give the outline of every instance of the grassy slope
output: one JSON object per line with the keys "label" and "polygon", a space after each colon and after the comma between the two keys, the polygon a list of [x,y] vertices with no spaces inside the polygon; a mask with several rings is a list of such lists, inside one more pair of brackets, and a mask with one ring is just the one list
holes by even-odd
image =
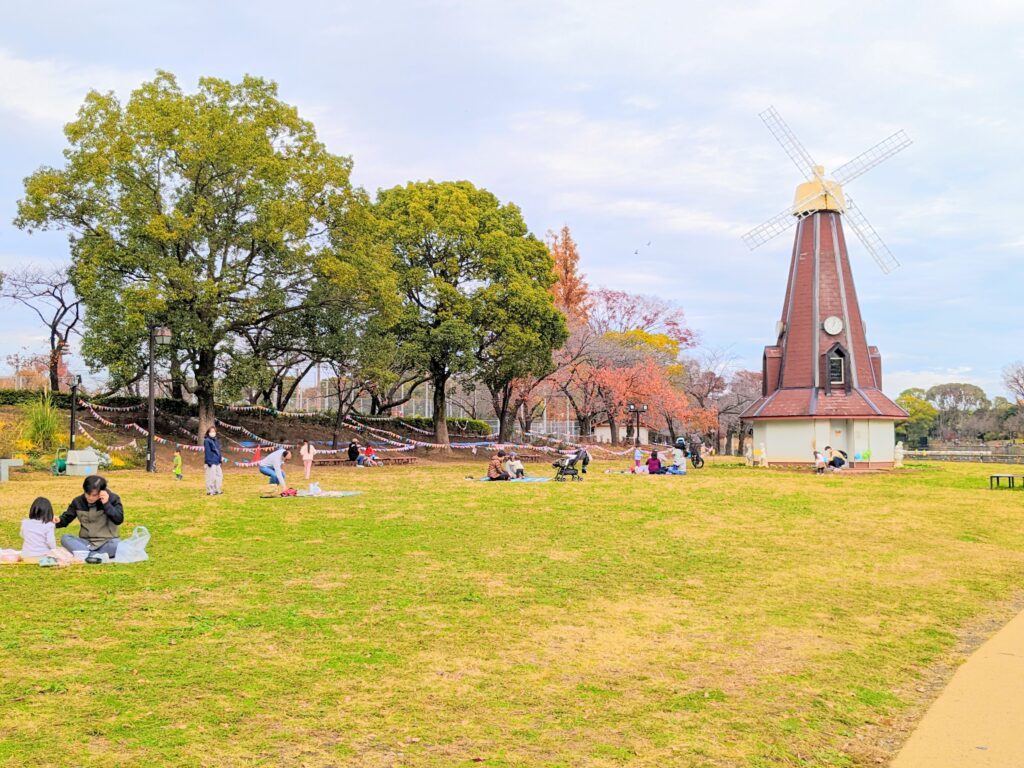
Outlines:
{"label": "grassy slope", "polygon": [[[923,671],[954,647],[956,629],[1012,594],[1024,574],[1024,493],[991,493],[984,487],[990,467],[934,465],[895,475],[819,477],[715,465],[682,479],[602,475],[602,462],[583,484],[491,485],[464,481],[469,465],[322,472],[322,487],[363,490],[359,497],[327,500],[260,500],[261,481],[254,474],[228,474],[225,497],[205,498],[196,472],[181,484],[135,472],[114,474],[112,487],[125,497],[129,523],[145,523],[154,535],[149,564],[48,570],[27,566],[0,566],[0,765],[270,765],[449,766],[692,765],[696,766],[871,765],[880,753],[857,736],[920,704],[915,687]],[[16,545],[18,519],[37,493],[66,503],[75,480],[23,475],[1,490],[0,546]]]}

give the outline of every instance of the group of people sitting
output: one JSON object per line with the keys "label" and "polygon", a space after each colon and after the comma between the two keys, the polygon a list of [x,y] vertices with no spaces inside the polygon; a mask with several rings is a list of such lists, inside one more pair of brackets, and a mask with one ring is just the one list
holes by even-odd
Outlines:
{"label": "group of people sitting", "polygon": [[350,462],[355,462],[357,467],[375,467],[382,466],[382,463],[378,457],[376,451],[372,445],[363,446],[357,438],[353,438],[348,447],[347,452],[347,457]]}
{"label": "group of people sitting", "polygon": [[492,481],[506,481],[524,478],[526,475],[523,463],[514,451],[507,452],[500,448],[491,458],[488,465],[486,479]]}
{"label": "group of people sitting", "polygon": [[830,446],[826,446],[824,452],[817,450],[814,451],[815,468],[817,474],[823,474],[827,471],[837,471],[842,469],[848,462],[848,454],[844,451],[840,449],[834,449]]}
{"label": "group of people sitting", "polygon": [[[50,499],[39,497],[33,501],[26,518],[21,523],[22,547],[16,558],[23,561],[37,562],[46,557],[67,562],[71,553],[85,552],[89,555],[105,555],[107,559],[114,559],[120,542],[119,527],[124,521],[124,511],[120,497],[109,489],[105,477],[90,474],[83,482],[83,493],[73,498],[64,512],[56,520]],[[59,548],[56,541],[55,530],[68,527],[76,518],[81,526],[78,535],[66,534],[61,537]],[[15,561],[12,555],[9,561]]]}
{"label": "group of people sitting", "polygon": [[634,465],[631,471],[635,474],[646,474],[657,475],[662,474],[683,475],[687,474],[686,465],[686,444],[680,437],[672,450],[671,463],[667,464],[663,462],[657,450],[652,450],[649,458],[644,463],[643,459],[644,453],[638,446],[634,452]]}

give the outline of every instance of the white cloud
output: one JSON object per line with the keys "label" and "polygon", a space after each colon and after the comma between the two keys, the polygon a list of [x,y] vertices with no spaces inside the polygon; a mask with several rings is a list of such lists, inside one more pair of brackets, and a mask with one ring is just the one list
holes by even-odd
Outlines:
{"label": "white cloud", "polygon": [[54,58],[25,58],[17,56],[8,50],[0,47],[0,112],[37,125],[59,126],[73,119],[87,92],[92,89],[104,91],[112,90],[124,96],[151,74],[133,70],[125,70]]}

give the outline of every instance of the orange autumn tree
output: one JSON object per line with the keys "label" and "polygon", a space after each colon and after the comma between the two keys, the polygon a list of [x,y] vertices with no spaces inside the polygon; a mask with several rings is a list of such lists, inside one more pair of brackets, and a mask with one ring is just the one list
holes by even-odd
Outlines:
{"label": "orange autumn tree", "polygon": [[584,275],[579,272],[579,254],[577,246],[571,235],[568,226],[563,226],[560,232],[548,231],[546,238],[546,243],[554,261],[555,282],[551,289],[556,305],[566,316],[569,321],[586,319],[588,313],[590,300],[590,291]]}

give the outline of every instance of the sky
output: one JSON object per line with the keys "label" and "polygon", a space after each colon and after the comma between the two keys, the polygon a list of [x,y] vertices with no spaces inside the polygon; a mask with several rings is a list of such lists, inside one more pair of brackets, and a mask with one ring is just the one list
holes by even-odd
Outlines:
{"label": "sky", "polygon": [[[792,245],[792,231],[751,253],[740,235],[790,205],[799,174],[757,116],[773,104],[826,173],[902,127],[915,144],[850,185],[848,190],[902,264],[886,276],[850,233],[851,259],[869,340],[882,351],[885,389],[893,397],[906,387],[966,380],[1003,395],[1000,369],[1024,356],[1020,305],[1024,232],[1017,176],[1024,161],[1024,2],[973,2],[604,2],[600,0],[360,2],[185,2],[59,2],[9,3],[0,32],[0,272],[28,263],[57,264],[68,258],[66,233],[24,233],[11,225],[24,178],[40,166],[61,164],[63,130],[90,89],[115,92],[123,99],[158,69],[172,71],[189,91],[203,75],[236,80],[247,73],[275,80],[283,98],[313,122],[330,150],[354,158],[354,182],[371,191],[415,180],[467,179],[520,206],[533,233],[570,226],[590,285],[658,295],[681,305],[704,346],[732,356],[738,366],[759,369],[762,347],[774,341]],[[7,354],[45,350],[45,337],[27,310],[0,306],[0,371]]]}

